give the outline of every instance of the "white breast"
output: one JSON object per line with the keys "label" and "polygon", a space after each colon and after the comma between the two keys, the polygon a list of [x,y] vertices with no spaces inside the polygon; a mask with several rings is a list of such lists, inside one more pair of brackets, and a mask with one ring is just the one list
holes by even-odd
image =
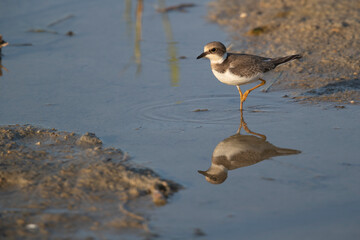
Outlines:
{"label": "white breast", "polygon": [[244,77],[238,76],[232,73],[228,70],[226,72],[222,73],[215,71],[217,70],[212,70],[213,73],[217,79],[221,82],[225,84],[232,85],[241,85],[250,83],[254,82],[258,80],[260,76],[260,74],[255,75],[251,77]]}

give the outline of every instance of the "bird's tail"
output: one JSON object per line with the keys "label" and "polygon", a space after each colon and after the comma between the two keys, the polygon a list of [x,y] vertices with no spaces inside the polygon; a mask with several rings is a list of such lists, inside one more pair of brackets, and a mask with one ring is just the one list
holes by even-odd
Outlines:
{"label": "bird's tail", "polygon": [[297,154],[301,153],[301,151],[292,149],[282,148],[276,148],[276,150],[277,154],[282,155],[286,155]]}
{"label": "bird's tail", "polygon": [[287,62],[295,59],[299,59],[302,58],[302,55],[298,54],[294,55],[284,57],[276,58],[272,59],[272,61],[275,65],[276,66]]}

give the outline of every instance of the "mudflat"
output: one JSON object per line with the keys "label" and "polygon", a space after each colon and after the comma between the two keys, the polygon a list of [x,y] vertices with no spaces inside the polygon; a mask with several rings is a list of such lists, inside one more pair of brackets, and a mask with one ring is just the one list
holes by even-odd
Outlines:
{"label": "mudflat", "polygon": [[96,235],[105,230],[112,230],[116,234],[135,229],[140,233],[151,234],[144,213],[154,205],[165,205],[168,197],[180,188],[179,184],[162,179],[153,171],[147,168],[142,168],[131,163],[128,156],[118,149],[102,147],[102,141],[93,134],[87,133],[81,136],[74,133],[62,132],[52,129],[37,128],[30,125],[10,125],[0,127],[0,155],[1,163],[0,167],[1,219],[2,223],[0,228],[1,236],[6,239],[25,238],[34,238],[41,239],[63,237],[80,237],[81,232],[85,231],[87,236]]}

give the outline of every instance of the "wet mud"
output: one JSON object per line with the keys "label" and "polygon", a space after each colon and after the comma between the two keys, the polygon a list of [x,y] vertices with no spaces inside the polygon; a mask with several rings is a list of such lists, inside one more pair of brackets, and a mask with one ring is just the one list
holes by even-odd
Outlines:
{"label": "wet mud", "polygon": [[326,101],[348,103],[360,103],[359,85],[360,61],[358,57],[360,53],[360,37],[357,30],[360,26],[360,2],[351,0],[340,1],[332,0],[310,0],[306,1],[274,0],[267,1],[263,0],[245,0],[241,1],[233,0],[218,0],[210,3],[208,17],[212,21],[224,26],[231,34],[232,50],[270,57],[276,57],[299,53],[303,55],[303,59],[279,67],[275,72],[284,72],[275,81],[269,81],[272,90],[287,89],[296,90],[291,94],[295,100],[307,100],[313,102]]}
{"label": "wet mud", "polygon": [[52,129],[44,129],[31,126],[10,125],[0,127],[0,190],[1,194],[0,203],[1,207],[0,218],[0,239],[40,239],[57,238],[62,239],[67,237],[80,238],[106,236],[103,230],[110,230],[114,235],[134,230],[147,235],[152,235],[147,223],[146,212],[154,206],[166,204],[168,197],[181,188],[179,184],[163,179],[152,170],[132,164],[128,156],[118,149],[102,147],[102,141],[90,132],[80,136],[74,133],[63,132]]}

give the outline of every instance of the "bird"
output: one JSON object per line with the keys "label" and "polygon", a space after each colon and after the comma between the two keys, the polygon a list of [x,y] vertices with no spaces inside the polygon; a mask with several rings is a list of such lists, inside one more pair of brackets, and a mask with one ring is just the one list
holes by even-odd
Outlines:
{"label": "bird", "polygon": [[[248,54],[244,54],[227,52],[225,45],[218,41],[214,41],[205,45],[203,53],[200,54],[196,59],[207,58],[210,60],[212,72],[217,79],[224,84],[236,86],[240,95],[240,110],[242,111],[245,100],[250,92],[266,84],[266,80],[262,78],[264,74],[274,69],[279,65],[295,59],[300,59],[303,55],[297,54],[283,57],[271,58],[264,57]],[[261,81],[261,83],[252,88],[249,89],[243,93],[240,88],[241,85],[249,84],[257,81]]]}

